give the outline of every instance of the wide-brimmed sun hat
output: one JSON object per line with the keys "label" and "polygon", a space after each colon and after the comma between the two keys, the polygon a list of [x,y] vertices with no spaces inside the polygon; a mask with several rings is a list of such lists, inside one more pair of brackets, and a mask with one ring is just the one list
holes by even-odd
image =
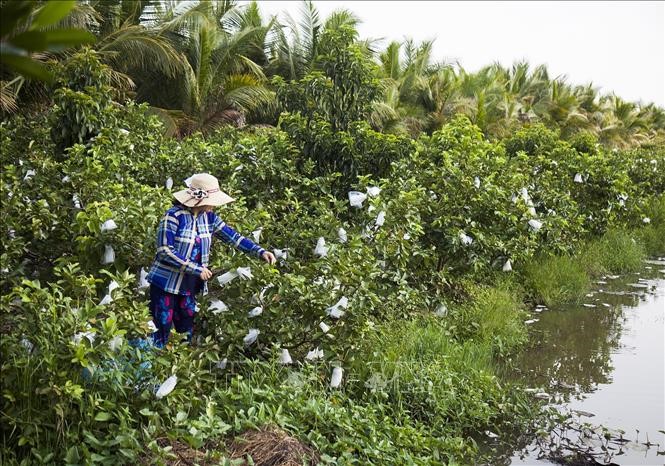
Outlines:
{"label": "wide-brimmed sun hat", "polygon": [[219,206],[227,204],[236,200],[220,190],[217,178],[207,173],[196,174],[185,181],[188,188],[174,193],[174,198],[187,207],[214,206]]}

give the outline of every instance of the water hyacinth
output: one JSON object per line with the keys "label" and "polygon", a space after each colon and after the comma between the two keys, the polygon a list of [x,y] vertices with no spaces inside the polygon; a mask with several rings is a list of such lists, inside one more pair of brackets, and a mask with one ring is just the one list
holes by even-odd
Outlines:
{"label": "water hyacinth", "polygon": [[250,329],[243,339],[243,343],[247,346],[251,345],[252,344],[256,341],[258,336],[261,332],[257,329]]}
{"label": "water hyacinth", "polygon": [[113,219],[111,219],[102,223],[100,229],[102,233],[108,232],[117,229],[117,225]]}
{"label": "water hyacinth", "polygon": [[534,219],[532,219],[528,221],[529,228],[530,227],[533,231],[537,231],[540,230],[542,226],[542,222],[539,221]]}
{"label": "water hyacinth", "polygon": [[288,349],[282,349],[279,360],[280,364],[285,365],[293,364],[292,363],[292,359]]}
{"label": "water hyacinth", "polygon": [[177,382],[177,376],[173,375],[165,380],[160,386],[156,393],[156,398],[161,399],[171,393],[175,389]]}
{"label": "water hyacinth", "polygon": [[325,246],[325,241],[324,237],[320,237],[318,238],[316,246],[314,250],[314,254],[319,257],[322,258],[328,255],[329,248]]}
{"label": "water hyacinth", "polygon": [[324,322],[320,322],[319,327],[323,332],[323,333],[327,333],[330,329],[330,327]]}
{"label": "water hyacinth", "polygon": [[256,317],[262,314],[263,310],[264,309],[260,306],[257,306],[248,312],[248,317],[251,318]]}
{"label": "water hyacinth", "polygon": [[211,302],[209,306],[208,309],[211,312],[215,315],[228,311],[228,306],[222,301],[217,299],[212,301]]}
{"label": "water hyacinth", "polygon": [[331,388],[337,388],[341,385],[343,373],[343,369],[340,367],[335,367],[332,372],[331,380],[330,385]]}
{"label": "water hyacinth", "polygon": [[512,271],[512,264],[510,259],[507,259],[502,268],[503,273],[504,272],[508,272]]}
{"label": "water hyacinth", "polygon": [[165,183],[165,187],[167,190],[171,190],[173,186],[173,180],[170,176],[166,181]]}
{"label": "water hyacinth", "polygon": [[338,230],[338,238],[341,243],[346,243],[348,239],[346,230],[342,227],[341,226]]}
{"label": "water hyacinth", "polygon": [[144,290],[150,287],[150,283],[147,280],[147,276],[148,274],[146,270],[142,267],[140,271],[138,290]]}
{"label": "water hyacinth", "polygon": [[105,248],[104,254],[102,258],[101,264],[106,265],[114,262],[115,260],[115,253],[112,246],[110,245],[106,245]]}
{"label": "water hyacinth", "polygon": [[305,357],[305,359],[310,360],[323,359],[324,355],[323,350],[322,350],[317,347],[313,350],[309,351]]}
{"label": "water hyacinth", "polygon": [[378,215],[375,222],[375,225],[378,227],[382,226],[385,222],[386,211],[381,211]]}
{"label": "water hyacinth", "polygon": [[367,188],[367,194],[372,197],[375,197],[379,195],[382,189],[376,186],[372,186]]}
{"label": "water hyacinth", "polygon": [[361,208],[363,204],[363,203],[367,198],[367,194],[357,191],[350,191],[349,193],[348,191],[348,196],[350,203],[351,206],[355,208]]}
{"label": "water hyacinth", "polygon": [[577,183],[583,183],[583,179],[581,174],[580,173],[576,173],[574,177],[574,182]]}
{"label": "water hyacinth", "polygon": [[460,240],[463,245],[469,245],[473,243],[473,238],[467,235],[466,234],[463,230],[459,234],[459,236]]}

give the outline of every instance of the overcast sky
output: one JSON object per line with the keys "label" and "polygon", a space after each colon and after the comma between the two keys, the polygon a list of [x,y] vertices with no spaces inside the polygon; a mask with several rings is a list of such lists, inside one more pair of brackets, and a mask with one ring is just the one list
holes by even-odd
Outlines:
{"label": "overcast sky", "polygon": [[[383,47],[391,40],[402,40],[407,37],[417,40],[435,39],[433,53],[434,61],[460,62],[466,69],[474,71],[480,67],[497,61],[506,67],[521,59],[527,59],[533,66],[543,63],[547,65],[551,76],[566,75],[570,83],[583,84],[591,82],[605,93],[613,92],[627,100],[653,102],[665,108],[665,2],[540,2],[451,2],[419,1],[314,1],[322,17],[339,8],[351,9],[362,21],[359,31],[362,38],[384,38]],[[269,15],[287,11],[297,20],[302,6],[301,1],[259,1],[262,13]]]}

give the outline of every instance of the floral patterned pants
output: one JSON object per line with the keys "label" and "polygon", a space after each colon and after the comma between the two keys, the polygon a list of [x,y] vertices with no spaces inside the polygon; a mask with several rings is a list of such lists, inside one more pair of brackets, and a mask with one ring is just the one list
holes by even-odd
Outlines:
{"label": "floral patterned pants", "polygon": [[149,307],[152,317],[157,330],[152,336],[154,345],[161,348],[167,343],[171,330],[173,325],[178,333],[187,333],[187,340],[191,341],[193,330],[193,321],[196,310],[196,301],[195,296],[191,294],[185,295],[177,295],[169,293],[151,284],[150,291],[150,302]]}

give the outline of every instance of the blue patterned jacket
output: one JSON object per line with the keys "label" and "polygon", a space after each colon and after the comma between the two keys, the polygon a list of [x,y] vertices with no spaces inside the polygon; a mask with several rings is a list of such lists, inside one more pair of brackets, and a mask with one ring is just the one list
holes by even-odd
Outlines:
{"label": "blue patterned jacket", "polygon": [[[198,276],[208,264],[212,239],[213,235],[243,252],[260,258],[265,250],[227,225],[214,212],[201,212],[195,218],[189,209],[177,204],[168,210],[159,225],[157,233],[157,251],[155,259],[146,278],[148,282],[169,293],[180,294],[184,276],[188,274]],[[195,239],[198,234],[201,240],[201,265],[194,262],[193,252]]]}

